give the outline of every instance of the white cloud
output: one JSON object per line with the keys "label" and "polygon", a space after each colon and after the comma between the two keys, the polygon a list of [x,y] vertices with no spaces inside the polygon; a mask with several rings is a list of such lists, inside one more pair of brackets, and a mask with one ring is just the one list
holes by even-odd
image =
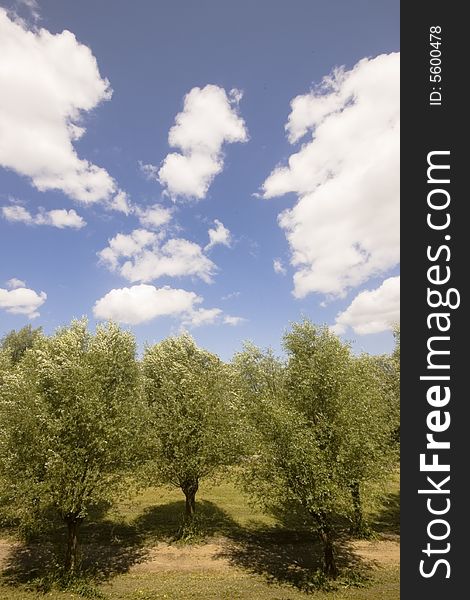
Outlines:
{"label": "white cloud", "polygon": [[72,143],[86,133],[82,121],[83,115],[110,98],[112,93],[108,80],[101,78],[96,60],[89,48],[79,42],[70,31],[54,34],[43,28],[28,30],[21,20],[11,20],[4,9],[0,8],[0,90],[0,165],[27,177],[39,191],[59,190],[75,200],[85,203],[108,201],[112,204],[114,196],[119,193],[116,183],[106,170],[78,156]]}
{"label": "white cloud", "polygon": [[182,322],[184,326],[194,327],[198,327],[204,325],[212,324],[216,323],[222,314],[222,310],[217,308],[209,309],[199,308],[201,309],[194,310],[186,315]]}
{"label": "white cloud", "polygon": [[280,259],[274,259],[273,262],[273,268],[276,274],[286,275],[287,272],[285,267]]}
{"label": "white cloud", "polygon": [[199,308],[188,313],[182,320],[182,325],[186,327],[194,328],[205,325],[223,324],[232,326],[236,326],[246,321],[246,319],[242,317],[228,315],[224,315],[222,310],[218,308],[207,309]]}
{"label": "white cloud", "polygon": [[55,209],[39,214],[36,218],[36,223],[41,224],[50,225],[59,228],[72,228],[79,229],[87,225],[83,218],[76,213],[73,209],[68,210],[64,209]]}
{"label": "white cloud", "polygon": [[223,322],[226,324],[234,326],[238,325],[244,322],[246,322],[246,318],[235,316],[227,315],[223,318]]}
{"label": "white cloud", "polygon": [[16,0],[16,4],[26,6],[30,11],[32,17],[36,20],[40,19],[39,10],[39,6],[37,0]]}
{"label": "white cloud", "polygon": [[202,298],[198,296],[193,292],[189,292],[182,289],[174,289],[167,286],[160,288],[151,285],[141,284],[130,287],[126,287],[112,290],[94,304],[93,313],[97,319],[112,320],[127,324],[139,324],[161,316],[176,316],[192,312],[195,305],[202,302]]}
{"label": "white cloud", "polygon": [[145,208],[135,207],[135,212],[137,215],[141,224],[145,227],[154,229],[158,229],[166,225],[171,221],[173,212],[171,208],[166,208],[158,204],[153,205]]}
{"label": "white cloud", "polygon": [[119,233],[109,241],[109,246],[102,250],[98,254],[102,262],[112,270],[115,270],[118,266],[120,257],[130,257],[140,253],[145,247],[152,244],[156,244],[158,239],[157,235],[153,232],[142,229],[138,229],[127,235]]}
{"label": "white cloud", "polygon": [[194,293],[181,289],[175,289],[168,286],[158,288],[152,285],[142,284],[134,286],[116,289],[112,290],[94,304],[93,313],[97,319],[112,320],[127,324],[134,325],[146,322],[158,317],[170,316],[179,319],[184,326],[195,327],[218,323],[228,323],[234,325],[239,322],[240,318],[227,316],[223,318],[223,311],[217,308],[206,309],[198,306],[203,302],[203,298]]}
{"label": "white cloud", "polygon": [[26,283],[24,281],[17,278],[12,278],[6,282],[6,284],[9,289],[13,289],[17,288],[26,287]]}
{"label": "white cloud", "polygon": [[47,300],[47,294],[44,292],[37,292],[31,289],[24,287],[23,282],[15,278],[8,281],[8,286],[14,288],[9,290],[0,288],[0,308],[11,314],[23,314],[28,316],[28,318],[33,319],[40,315],[37,309]]}
{"label": "white cloud", "polygon": [[230,248],[231,242],[231,234],[228,228],[226,228],[220,220],[214,219],[215,227],[208,230],[209,240],[209,244],[206,245],[205,250],[209,250],[214,246],[218,244],[224,245]]}
{"label": "white cloud", "polygon": [[133,210],[128,194],[122,190],[118,190],[114,197],[110,199],[108,203],[108,207],[119,212],[129,215]]}
{"label": "white cloud", "polygon": [[32,215],[27,209],[19,205],[2,206],[2,213],[4,218],[11,222],[21,222],[30,225],[47,225],[59,228],[69,228],[80,229],[86,225],[85,220],[72,209],[68,210],[64,209],[55,209],[48,211],[40,210],[36,215]]}
{"label": "white cloud", "polygon": [[292,101],[290,114],[286,129],[290,142],[296,142],[308,132],[313,136],[288,161],[288,165],[276,168],[262,185],[263,196],[269,198],[293,192],[298,194],[297,204],[279,214],[279,224],[285,232],[292,252],[291,263],[296,269],[294,277],[294,295],[301,298],[312,292],[342,297],[349,288],[357,286],[371,277],[394,267],[399,262],[399,54],[390,54],[362,60],[350,71],[338,69],[315,90]]}
{"label": "white cloud", "polygon": [[239,291],[236,291],[229,293],[226,295],[222,296],[222,298],[221,299],[225,301],[226,300],[230,300],[236,298],[238,298],[241,294],[241,292]]}
{"label": "white cloud", "polygon": [[139,167],[141,171],[147,179],[151,180],[158,179],[158,175],[159,167],[151,164],[145,164],[141,161],[138,161]]}
{"label": "white cloud", "polygon": [[215,264],[203,254],[201,247],[197,244],[184,239],[176,238],[170,239],[163,243],[159,234],[138,228],[128,235],[120,234],[109,240],[109,246],[98,253],[102,263],[112,270],[118,270],[121,275],[132,282],[149,282],[163,276],[193,276],[198,277],[207,283],[211,282],[216,269]]}
{"label": "white cloud", "polygon": [[9,206],[2,206],[2,214],[5,219],[11,222],[22,222],[28,224],[33,224],[34,220],[32,216],[24,207],[17,205],[13,205]]}
{"label": "white cloud", "polygon": [[[165,187],[168,194],[174,199],[178,197],[202,199],[206,194],[215,176],[222,171],[224,162],[222,148],[224,143],[244,142],[248,140],[248,135],[244,121],[237,113],[237,106],[243,94],[238,90],[231,90],[228,96],[223,88],[213,85],[207,85],[203,88],[195,87],[185,96],[183,111],[177,114],[174,126],[170,129],[168,141],[170,146],[179,149],[181,153],[174,152],[167,155],[158,171],[158,180]],[[149,177],[155,176],[156,166],[140,164],[142,171]]]}
{"label": "white cloud", "polygon": [[344,312],[339,313],[336,319],[336,323],[333,329],[336,333],[341,334],[345,332],[347,327],[351,327],[359,335],[377,333],[390,329],[394,324],[399,322],[400,312],[400,276],[385,279],[379,288],[372,290],[367,290],[359,293]]}

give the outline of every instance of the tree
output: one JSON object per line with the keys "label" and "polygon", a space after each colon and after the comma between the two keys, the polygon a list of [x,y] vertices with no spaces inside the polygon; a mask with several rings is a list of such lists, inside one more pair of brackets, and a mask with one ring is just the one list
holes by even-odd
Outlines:
{"label": "tree", "polygon": [[373,491],[368,484],[373,483],[375,490],[379,489],[378,484],[384,481],[396,463],[397,454],[391,440],[395,423],[390,418],[390,391],[384,383],[382,370],[375,359],[365,354],[357,357],[351,357],[349,372],[345,378],[341,396],[341,409],[337,416],[337,426],[341,432],[341,443],[338,458],[346,485],[350,486],[352,501],[352,523],[351,532],[358,537],[366,537],[371,533],[365,518],[362,498],[366,485],[370,496]]}
{"label": "tree", "polygon": [[215,355],[197,347],[193,339],[187,333],[177,337],[169,338],[147,349],[143,358],[144,385],[146,398],[151,411],[152,434],[155,450],[154,467],[158,481],[180,488],[185,496],[185,523],[192,522],[196,507],[196,495],[201,479],[214,475],[237,461],[240,449],[238,434],[235,397],[230,391],[230,374],[228,369]]}
{"label": "tree", "polygon": [[86,321],[73,321],[71,326],[60,330],[54,336],[41,338],[5,378],[0,394],[0,416],[4,424],[2,440],[2,475],[9,484],[7,494],[24,511],[33,506],[39,511],[50,506],[54,507],[67,526],[68,534],[64,566],[66,571],[74,571],[77,566],[79,528],[91,506],[103,501],[110,502],[127,483],[125,477],[139,460],[142,441],[144,410],[139,391],[139,374],[135,356],[135,342],[133,336],[112,324],[98,326],[95,336],[88,332]]}
{"label": "tree", "polygon": [[391,432],[391,440],[397,453],[399,449],[400,433],[400,327],[397,323],[393,328],[393,333],[395,340],[395,347],[391,354],[378,355],[373,358],[380,372],[380,381],[383,388],[383,394],[388,400],[389,420],[393,425]]}
{"label": "tree", "polygon": [[10,358],[7,352],[1,348],[0,349],[0,388],[2,384],[4,376],[6,375],[10,368],[11,362],[10,363]]}
{"label": "tree", "polygon": [[[269,509],[279,504],[294,503],[301,509],[317,532],[323,544],[323,570],[328,577],[335,578],[337,573],[334,545],[336,516],[350,517],[352,503],[359,501],[358,486],[381,469],[380,454],[386,434],[383,421],[380,388],[375,379],[377,374],[366,357],[356,359],[351,355],[350,348],[325,327],[316,327],[307,320],[295,324],[283,338],[287,359],[284,367],[269,354],[263,354],[250,347],[235,359],[234,364],[239,373],[240,389],[251,399],[246,403],[254,426],[257,446],[245,470],[247,488]],[[373,448],[372,457],[366,455]],[[370,438],[367,428],[372,428]],[[373,461],[379,463],[376,470]],[[361,449],[361,440],[366,447]]]}
{"label": "tree", "polygon": [[313,520],[323,545],[324,557],[323,570],[328,577],[335,578],[338,573],[333,542],[335,535],[333,519],[334,514],[345,514],[348,506],[347,491],[343,481],[338,460],[342,439],[342,434],[337,419],[341,406],[341,397],[344,381],[347,375],[350,361],[350,349],[325,327],[316,327],[307,320],[294,324],[291,330],[285,334],[283,342],[287,354],[286,377],[284,400],[297,414],[290,417],[302,424],[298,431],[292,429],[289,436],[290,459],[285,465],[285,478],[291,492]]}
{"label": "tree", "polygon": [[29,324],[18,331],[12,330],[1,339],[1,348],[8,353],[13,364],[16,364],[20,361],[27,349],[31,348],[36,340],[42,336],[42,326],[35,329]]}

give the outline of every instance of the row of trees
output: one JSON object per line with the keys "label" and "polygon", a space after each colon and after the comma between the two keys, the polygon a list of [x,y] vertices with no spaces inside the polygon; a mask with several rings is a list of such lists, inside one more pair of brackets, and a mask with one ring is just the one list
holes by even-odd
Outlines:
{"label": "row of trees", "polygon": [[285,358],[280,359],[249,344],[228,363],[198,347],[187,333],[147,347],[141,360],[137,360],[134,335],[111,323],[99,326],[93,335],[82,319],[48,337],[29,327],[4,337],[0,354],[0,511],[24,527],[39,522],[52,507],[67,525],[68,537],[64,566],[69,572],[77,568],[78,530],[93,505],[116,500],[134,480],[173,485],[184,492],[186,523],[194,517],[199,481],[236,465],[246,490],[269,510],[288,504],[303,513],[324,543],[324,573],[333,578],[337,573],[334,546],[336,516],[348,517],[356,534],[366,532],[363,504],[377,481],[383,480],[397,460],[396,435],[398,428],[398,346],[393,356],[353,356],[349,347],[324,327],[316,327],[307,320],[294,325],[284,338]]}

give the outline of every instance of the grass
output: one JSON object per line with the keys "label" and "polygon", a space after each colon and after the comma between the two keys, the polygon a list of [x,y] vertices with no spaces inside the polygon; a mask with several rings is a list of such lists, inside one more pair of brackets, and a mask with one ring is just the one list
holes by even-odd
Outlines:
{"label": "grass", "polygon": [[[226,481],[216,485],[202,484],[197,499],[199,547],[204,554],[204,540],[219,549],[217,554],[223,559],[215,569],[211,555],[204,563],[197,562],[195,549],[191,546],[183,547],[186,565],[183,570],[178,559],[152,571],[144,565],[132,568],[147,560],[151,548],[175,549],[175,544],[169,545],[180,524],[184,506],[181,492],[164,488],[149,488],[120,503],[111,510],[100,506],[82,528],[83,567],[94,585],[78,582],[75,590],[60,591],[54,586],[45,593],[36,591],[37,583],[42,581],[59,560],[66,533],[60,523],[28,545],[15,545],[8,558],[0,585],[1,600],[66,599],[87,597],[138,600],[188,600],[192,599],[217,600],[305,600],[307,590],[315,600],[395,600],[399,599],[399,573],[396,564],[367,571],[370,580],[358,587],[353,587],[351,577],[344,578],[336,591],[322,591],[314,574],[321,561],[321,550],[313,536],[301,526],[283,524],[253,507],[233,483]],[[369,516],[379,536],[396,537],[399,531],[399,486],[397,477],[392,479],[386,493],[384,506]],[[366,570],[364,565],[347,551],[347,539],[338,543],[338,559],[343,569]]]}

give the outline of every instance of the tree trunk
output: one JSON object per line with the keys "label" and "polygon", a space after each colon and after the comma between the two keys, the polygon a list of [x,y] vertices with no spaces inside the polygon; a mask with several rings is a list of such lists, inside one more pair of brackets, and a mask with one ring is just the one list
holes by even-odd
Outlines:
{"label": "tree trunk", "polygon": [[67,525],[67,547],[64,566],[66,572],[72,572],[76,571],[78,564],[78,533],[79,527],[83,519],[75,516],[69,516],[65,518]]}
{"label": "tree trunk", "polygon": [[369,533],[369,528],[364,518],[361,499],[360,490],[360,485],[357,481],[351,484],[351,491],[353,507],[353,521],[351,529],[351,533],[356,536],[361,537],[368,537]]}
{"label": "tree trunk", "polygon": [[196,478],[185,481],[181,487],[186,499],[185,506],[185,522],[192,522],[195,512],[195,500],[196,494],[198,490],[198,480],[199,479]]}
{"label": "tree trunk", "polygon": [[336,579],[338,575],[338,569],[336,564],[336,560],[333,543],[332,532],[328,517],[323,513],[316,513],[315,516],[319,526],[319,535],[323,545],[323,570],[327,578]]}

